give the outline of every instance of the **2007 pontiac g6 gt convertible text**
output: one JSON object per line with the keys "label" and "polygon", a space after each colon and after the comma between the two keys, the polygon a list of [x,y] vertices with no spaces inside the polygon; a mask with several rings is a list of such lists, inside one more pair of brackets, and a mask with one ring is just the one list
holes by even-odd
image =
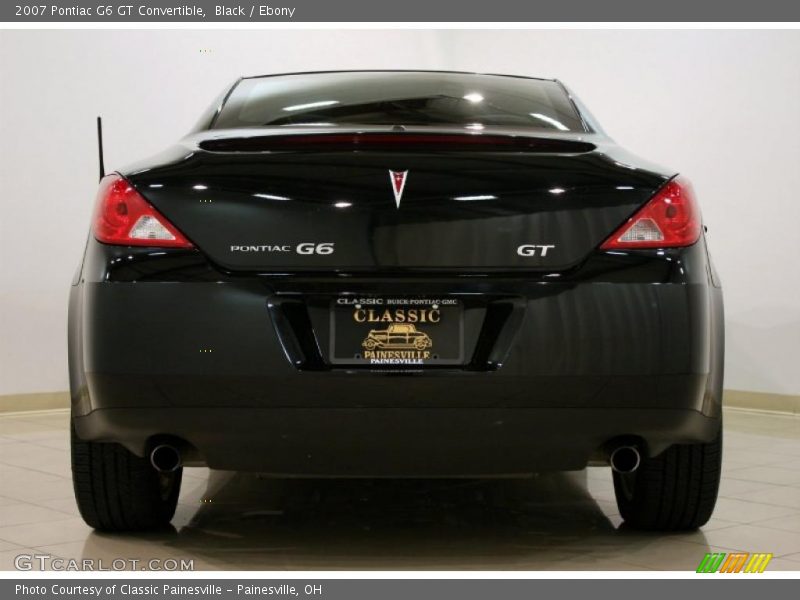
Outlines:
{"label": "2007 pontiac g6 gt convertible text", "polygon": [[634,157],[609,139],[581,103],[558,81],[511,76],[417,71],[306,73],[242,78],[226,91],[185,138],[160,155],[103,177],[83,261],[71,287],[69,326],[73,474],[79,510],[88,524],[101,530],[139,530],[167,524],[174,513],[184,465],[295,476],[388,477],[522,476],[545,470],[580,470],[588,464],[611,466],[620,515],[633,527],[666,530],[694,529],[710,519],[720,478],[723,324],[721,287],[708,253],[700,212],[691,185],[682,176]]}

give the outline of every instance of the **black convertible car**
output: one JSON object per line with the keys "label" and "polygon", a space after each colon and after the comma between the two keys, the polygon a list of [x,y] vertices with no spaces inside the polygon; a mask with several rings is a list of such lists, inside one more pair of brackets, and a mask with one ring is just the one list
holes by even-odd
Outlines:
{"label": "black convertible car", "polygon": [[103,177],[85,255],[71,287],[69,319],[73,475],[80,512],[88,524],[101,530],[138,530],[166,524],[174,513],[184,465],[295,476],[380,477],[523,476],[543,470],[579,470],[589,465],[611,465],[620,514],[633,527],[667,530],[696,528],[710,519],[720,478],[723,315],[720,283],[709,256],[697,201],[687,179],[631,155],[611,141],[576,97],[557,80],[450,72],[366,71],[307,73],[242,78],[225,91],[184,139],[158,156]]}

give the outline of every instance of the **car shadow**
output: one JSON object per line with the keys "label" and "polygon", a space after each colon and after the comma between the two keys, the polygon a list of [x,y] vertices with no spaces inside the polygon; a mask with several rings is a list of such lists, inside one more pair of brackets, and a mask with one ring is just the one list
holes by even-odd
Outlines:
{"label": "car shadow", "polygon": [[[615,510],[609,486],[601,480],[588,480],[586,473],[547,473],[527,479],[276,479],[244,473],[210,471],[207,478],[187,477],[172,529],[145,535],[91,534],[84,545],[84,557],[140,555],[144,559],[153,557],[194,558],[196,569],[258,570],[401,569],[427,570],[474,569],[647,569],[647,560],[636,560],[677,537],[697,547],[696,565],[708,549],[701,532],[673,535],[640,533],[626,528]],[[599,484],[598,500],[588,490]]]}

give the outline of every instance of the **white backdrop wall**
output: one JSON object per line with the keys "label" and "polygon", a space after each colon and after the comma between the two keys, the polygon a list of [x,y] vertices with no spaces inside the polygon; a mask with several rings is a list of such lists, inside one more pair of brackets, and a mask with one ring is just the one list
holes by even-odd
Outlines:
{"label": "white backdrop wall", "polygon": [[712,250],[724,282],[727,318],[726,388],[792,394],[800,394],[800,234],[800,31],[649,31],[287,30],[3,31],[0,35],[0,394],[58,391],[68,388],[66,365],[66,313],[69,284],[84,246],[96,185],[95,115],[103,114],[106,131],[106,165],[110,170],[159,151],[181,137],[221,89],[241,74],[348,68],[423,68],[499,72],[558,77],[570,85],[589,106],[611,136],[632,151],[690,176],[703,204]]}

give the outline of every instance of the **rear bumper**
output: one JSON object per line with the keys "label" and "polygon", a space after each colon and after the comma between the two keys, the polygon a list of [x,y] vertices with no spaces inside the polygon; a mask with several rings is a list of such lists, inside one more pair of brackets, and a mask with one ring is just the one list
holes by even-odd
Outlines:
{"label": "rear bumper", "polygon": [[[538,277],[447,278],[227,277],[211,270],[201,277],[196,267],[171,264],[161,272],[145,260],[133,266],[137,279],[129,282],[108,267],[135,256],[135,248],[122,258],[109,255],[119,250],[90,241],[81,279],[73,286],[70,309],[70,372],[76,430],[83,439],[118,442],[142,456],[155,439],[172,438],[185,445],[190,461],[221,469],[260,471],[286,475],[397,476],[439,476],[528,473],[536,470],[582,468],[612,440],[636,438],[651,455],[674,443],[710,441],[719,428],[722,364],[721,291],[711,283],[704,244],[662,255],[603,258],[614,263],[588,263],[579,274],[557,279]],[[327,307],[333,293],[390,295],[413,294],[459,295],[465,299],[465,326],[470,344],[464,366],[400,372],[337,368],[327,361]]]}
{"label": "rear bumper", "polygon": [[175,408],[171,409],[100,409],[74,420],[80,438],[123,441],[132,449],[143,453],[154,430],[167,432],[191,445],[184,448],[191,464],[205,464],[214,469],[256,471],[288,476],[398,476],[421,477],[514,475],[546,470],[574,470],[584,468],[591,458],[602,459],[602,447],[610,440],[635,433],[646,441],[647,451],[659,451],[676,442],[710,441],[718,431],[719,420],[692,410],[626,409],[539,409],[523,408],[439,409],[409,408],[364,409],[352,408],[275,408],[269,409]]}

